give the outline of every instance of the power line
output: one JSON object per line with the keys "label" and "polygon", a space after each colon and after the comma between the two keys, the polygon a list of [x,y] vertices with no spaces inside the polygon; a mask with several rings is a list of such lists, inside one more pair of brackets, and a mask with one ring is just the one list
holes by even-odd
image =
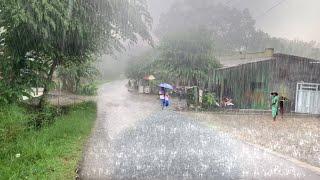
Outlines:
{"label": "power line", "polygon": [[234,0],[227,0],[229,1],[225,2],[226,5],[233,1]]}
{"label": "power line", "polygon": [[266,11],[255,18],[256,19],[258,19],[266,15],[268,14],[266,13],[268,13],[272,10],[280,5],[286,1],[287,0],[281,0],[278,2],[270,8],[266,10]]}
{"label": "power line", "polygon": [[[277,3],[276,3],[271,7],[261,14],[254,19],[256,20],[266,15],[275,8],[277,7],[286,1],[287,0],[279,0],[281,1],[277,1]],[[230,8],[232,8],[232,6],[236,4],[239,0],[228,0],[223,4]],[[245,37],[246,41],[248,40],[248,37]],[[248,43],[247,41],[246,44]]]}
{"label": "power line", "polygon": [[229,0],[224,3],[227,7],[232,8],[233,4],[234,6],[235,4],[236,3],[240,0]]}

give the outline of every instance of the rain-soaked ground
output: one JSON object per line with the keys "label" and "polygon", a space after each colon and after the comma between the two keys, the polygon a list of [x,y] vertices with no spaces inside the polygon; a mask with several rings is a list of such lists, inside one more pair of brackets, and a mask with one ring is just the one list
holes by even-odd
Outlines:
{"label": "rain-soaked ground", "polygon": [[158,100],[152,96],[142,96],[132,94],[127,91],[125,87],[125,81],[117,81],[103,86],[100,91],[100,95],[98,101],[98,118],[92,136],[88,142],[79,174],[81,179],[320,179],[319,174],[303,168],[291,162],[249,145],[243,143],[227,135],[206,126],[188,117],[173,111],[169,109],[162,111],[159,106]]}
{"label": "rain-soaked ground", "polygon": [[185,112],[184,114],[196,119],[198,122],[202,122],[216,130],[221,131],[243,141],[257,144],[266,148],[294,158],[320,168],[320,116],[312,116],[285,114],[283,119],[279,117],[276,122],[272,121],[271,113],[266,115],[258,114],[251,114],[231,113],[233,114],[204,112],[200,113],[190,112]]}

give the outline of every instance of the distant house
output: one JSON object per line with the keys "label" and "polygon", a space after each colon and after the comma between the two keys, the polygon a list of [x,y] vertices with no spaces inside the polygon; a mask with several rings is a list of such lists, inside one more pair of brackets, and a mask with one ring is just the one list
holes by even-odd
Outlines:
{"label": "distant house", "polygon": [[287,104],[287,109],[297,112],[302,113],[320,114],[320,61],[286,54],[274,54],[271,48],[264,52],[256,53],[241,54],[234,56],[220,58],[220,61],[223,67],[215,71],[213,81],[214,90],[220,99],[227,97],[232,98],[236,105],[240,108],[267,109],[270,107],[270,91],[277,91],[281,96],[285,96],[290,100]]}

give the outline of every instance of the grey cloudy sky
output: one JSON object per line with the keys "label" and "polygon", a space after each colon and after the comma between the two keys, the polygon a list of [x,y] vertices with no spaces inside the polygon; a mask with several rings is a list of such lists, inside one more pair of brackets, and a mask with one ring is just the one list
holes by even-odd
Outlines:
{"label": "grey cloudy sky", "polygon": [[[245,8],[249,9],[254,19],[256,19],[256,27],[268,33],[273,36],[277,37],[281,37],[291,39],[297,39],[307,41],[316,40],[314,41],[320,42],[320,0],[284,0],[285,1],[267,13],[265,13],[266,11],[277,4],[283,0],[220,0],[222,2],[229,2],[228,5],[234,7],[241,9]],[[179,0],[149,0],[150,4],[150,9],[151,13],[154,18],[155,24],[157,24],[160,14],[166,12],[170,6],[173,2]]]}

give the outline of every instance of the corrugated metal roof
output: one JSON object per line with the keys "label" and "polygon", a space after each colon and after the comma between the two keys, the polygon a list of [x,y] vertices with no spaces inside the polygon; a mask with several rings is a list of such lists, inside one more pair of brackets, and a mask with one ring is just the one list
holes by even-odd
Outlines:
{"label": "corrugated metal roof", "polygon": [[261,61],[270,60],[274,58],[272,57],[266,57],[264,58],[260,58],[244,59],[221,59],[220,62],[221,63],[223,67],[221,68],[220,69],[232,67],[238,66],[244,64],[252,63]]}
{"label": "corrugated metal roof", "polygon": [[295,60],[299,59],[300,60],[306,60],[313,64],[320,64],[320,60],[307,58],[305,57],[301,57],[287,54],[277,53],[275,54],[272,55],[274,56],[259,57],[247,56],[250,58],[244,58],[244,56],[237,56],[221,57],[219,60],[220,64],[224,67],[217,69],[225,69],[238,66],[245,64],[253,63],[258,62],[270,60],[275,59],[281,57],[285,58],[289,58]]}

